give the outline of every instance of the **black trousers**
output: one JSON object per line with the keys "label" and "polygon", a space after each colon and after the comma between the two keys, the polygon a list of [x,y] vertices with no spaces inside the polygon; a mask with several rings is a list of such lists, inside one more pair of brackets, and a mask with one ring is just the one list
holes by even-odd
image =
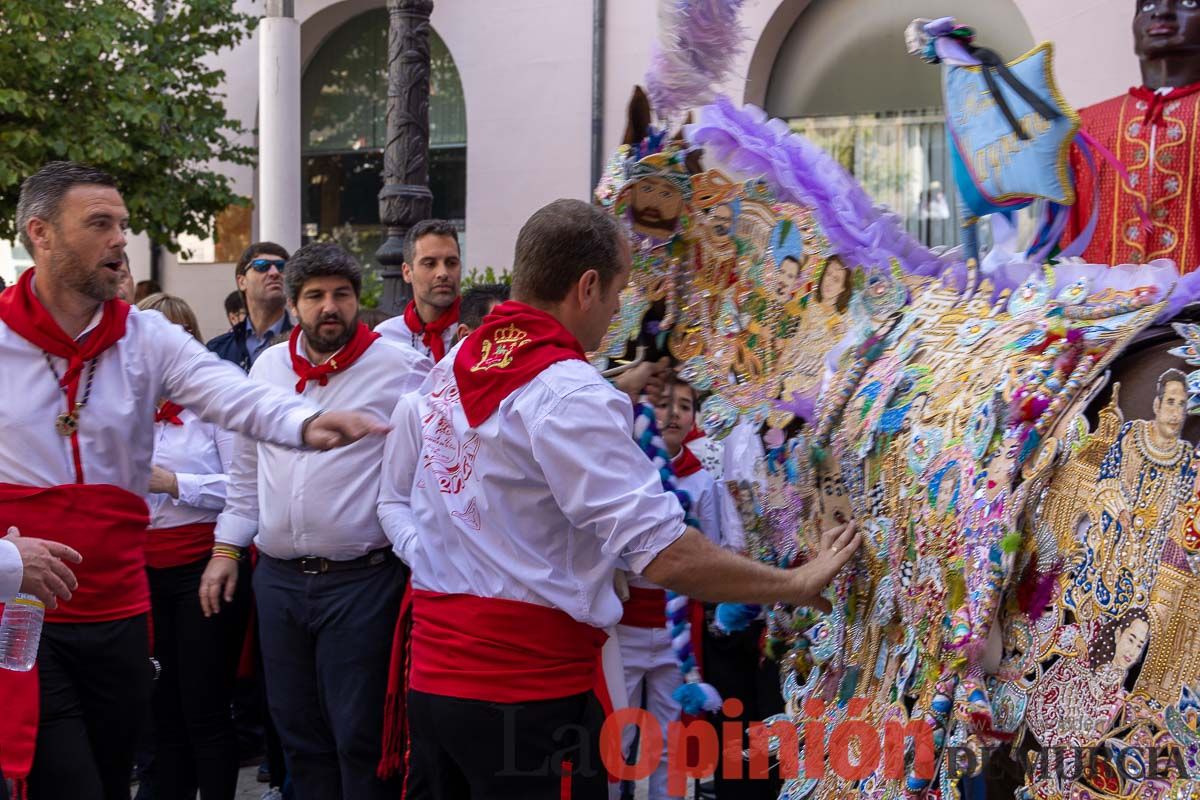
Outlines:
{"label": "black trousers", "polygon": [[406,574],[402,563],[392,557],[379,566],[309,576],[264,555],[253,572],[269,708],[280,735],[296,800],[395,800],[399,791],[399,780],[384,782],[375,777],[381,755],[383,712],[393,634]]}
{"label": "black trousers", "polygon": [[202,800],[233,800],[236,793],[239,759],[237,741],[231,714],[233,687],[249,609],[249,562],[242,562],[235,601],[210,618],[205,618],[200,607],[198,590],[208,557],[192,563],[171,568],[147,569],[150,584],[155,638],[154,651],[163,671],[155,687],[153,699],[155,734],[154,759],[149,778],[154,800],[195,800],[197,787]]}
{"label": "black trousers", "polygon": [[145,614],[123,620],[97,623],[48,623],[43,628],[38,659],[41,707],[35,757],[29,780],[30,800],[128,800],[136,737],[149,709],[153,675],[148,648],[148,622]]}
{"label": "black trousers", "polygon": [[[744,713],[738,717],[729,717],[719,714],[711,718],[718,727],[721,722],[737,720],[742,723],[743,747],[748,747],[747,722],[759,722],[785,710],[780,690],[778,664],[763,658],[760,643],[764,625],[756,621],[746,630],[726,636],[715,636],[705,629],[703,642],[704,652],[703,676],[723,698],[737,698],[744,704]],[[723,779],[723,753],[719,751],[714,783],[717,800],[774,800],[778,797],[782,783],[777,776],[778,767],[773,767],[768,778],[751,779],[748,774],[748,764],[743,764],[742,780]]]}
{"label": "black trousers", "polygon": [[605,715],[599,702],[591,692],[561,699],[515,704],[502,704],[453,698],[409,690],[407,706],[411,743],[406,800],[557,800],[568,795],[563,792],[562,762],[570,761],[571,800],[607,800],[608,778],[601,760],[599,738]]}

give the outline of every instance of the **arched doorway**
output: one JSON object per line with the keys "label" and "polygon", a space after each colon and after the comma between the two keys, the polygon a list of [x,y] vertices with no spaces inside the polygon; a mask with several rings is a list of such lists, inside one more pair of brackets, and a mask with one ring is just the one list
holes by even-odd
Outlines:
{"label": "arched doorway", "polygon": [[966,12],[960,0],[893,0],[885,5],[873,0],[813,0],[801,12],[780,47],[772,69],[764,105],[769,115],[788,120],[793,128],[825,148],[860,181],[875,200],[886,205],[904,219],[908,231],[928,246],[951,246],[958,242],[959,223],[945,134],[940,69],[907,54],[903,30],[912,19],[954,16],[979,32],[978,41],[1011,61],[1035,44],[1024,18],[1012,0],[972,4]]}
{"label": "arched doorway", "polygon": [[[302,81],[302,215],[305,241],[332,237],[352,248],[365,261],[372,261],[381,240],[378,195],[382,187],[383,148],[386,141],[388,15],[382,7],[358,15],[337,28],[316,51],[305,69]],[[452,221],[460,228],[460,240],[465,248],[466,170],[466,114],[462,86],[454,60],[442,39],[431,29],[430,132],[430,186],[433,196],[433,216]]]}

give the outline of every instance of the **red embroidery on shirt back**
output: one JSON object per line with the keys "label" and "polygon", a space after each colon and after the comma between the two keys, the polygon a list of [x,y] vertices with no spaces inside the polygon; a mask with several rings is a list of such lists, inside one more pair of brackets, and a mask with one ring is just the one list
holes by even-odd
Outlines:
{"label": "red embroidery on shirt back", "polygon": [[480,445],[479,437],[473,430],[465,441],[460,441],[455,432],[450,417],[454,409],[459,403],[459,393],[453,381],[448,380],[430,394],[430,412],[422,419],[423,427],[422,468],[431,474],[437,482],[439,492],[447,494],[459,494],[474,472],[474,464]]}

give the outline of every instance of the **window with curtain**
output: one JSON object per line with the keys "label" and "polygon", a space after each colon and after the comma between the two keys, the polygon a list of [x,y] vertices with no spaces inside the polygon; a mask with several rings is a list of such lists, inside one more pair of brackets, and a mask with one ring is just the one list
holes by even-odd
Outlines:
{"label": "window with curtain", "polygon": [[[823,148],[859,181],[876,203],[888,207],[899,216],[912,236],[929,247],[956,247],[960,240],[959,200],[955,187],[943,113],[939,108],[920,111],[867,113],[857,115],[800,117],[788,120],[790,127]],[[1033,236],[1038,210],[1036,206],[1016,212],[1019,241],[1028,243]],[[992,244],[990,224],[985,218],[978,226],[979,246],[985,254]]]}
{"label": "window with curtain", "polygon": [[958,240],[958,210],[942,112],[933,109],[923,111],[800,118],[788,121],[792,128],[823,148],[857,179],[876,202],[887,206],[903,219],[909,233],[928,246],[954,246]]}
{"label": "window with curtain", "polygon": [[[386,138],[388,16],[384,8],[364,13],[341,26],[323,43],[306,68],[302,81],[302,214],[306,241],[329,236],[349,245],[362,257],[371,262],[381,241],[378,195],[382,188],[383,150]],[[465,248],[466,166],[466,115],[461,81],[452,56],[437,33],[431,30],[430,131],[429,179],[433,200],[433,216],[453,221],[460,229],[460,241]]]}

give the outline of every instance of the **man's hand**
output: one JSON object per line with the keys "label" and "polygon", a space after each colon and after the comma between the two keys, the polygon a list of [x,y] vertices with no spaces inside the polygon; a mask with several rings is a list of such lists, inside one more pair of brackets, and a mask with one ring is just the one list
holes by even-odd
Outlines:
{"label": "man's hand", "polygon": [[230,558],[212,557],[206,567],[200,582],[199,597],[203,614],[206,618],[219,613],[222,599],[228,604],[233,601],[238,580],[239,562]]}
{"label": "man's hand", "polygon": [[613,382],[614,386],[631,397],[632,402],[636,404],[644,393],[652,404],[657,402],[666,384],[670,371],[669,359],[664,357],[655,362],[645,361],[630,369],[616,377]]}
{"label": "man's hand", "polygon": [[797,606],[809,607],[827,613],[832,610],[831,604],[820,595],[840,569],[856,552],[861,542],[861,535],[856,529],[856,524],[852,521],[823,531],[816,557],[793,571],[796,592],[793,596],[784,598],[784,602]]}
{"label": "man's hand", "polygon": [[351,444],[369,435],[384,435],[390,430],[388,426],[360,412],[335,412],[323,413],[307,421],[302,430],[303,441],[309,447],[319,450],[329,450]]}
{"label": "man's hand", "polygon": [[175,473],[155,465],[153,465],[148,490],[151,493],[163,493],[171,496],[177,498],[179,490],[177,477]]}
{"label": "man's hand", "polygon": [[69,601],[78,584],[74,574],[64,561],[79,564],[83,558],[77,551],[61,543],[40,539],[20,536],[18,528],[10,527],[4,539],[15,545],[22,559],[22,578],[20,592],[36,596],[47,608],[57,608],[57,598]]}

